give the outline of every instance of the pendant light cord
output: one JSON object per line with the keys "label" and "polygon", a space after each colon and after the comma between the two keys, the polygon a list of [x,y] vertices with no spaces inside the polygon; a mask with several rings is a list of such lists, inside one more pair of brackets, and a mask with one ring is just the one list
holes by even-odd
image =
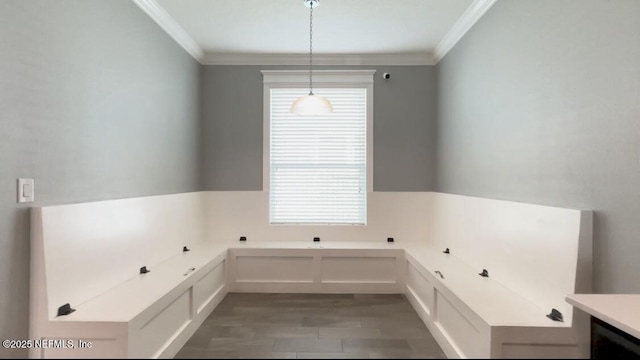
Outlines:
{"label": "pendant light cord", "polygon": [[313,85],[312,78],[313,64],[312,57],[313,47],[312,43],[313,35],[313,15],[314,1],[312,0],[310,3],[310,68],[309,72],[310,78],[310,90],[309,95],[314,95],[313,92]]}

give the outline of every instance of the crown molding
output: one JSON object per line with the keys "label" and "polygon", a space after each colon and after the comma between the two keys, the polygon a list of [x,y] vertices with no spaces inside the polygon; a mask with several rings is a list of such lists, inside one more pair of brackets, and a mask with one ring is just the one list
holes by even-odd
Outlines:
{"label": "crown molding", "polygon": [[150,17],[197,61],[202,63],[204,56],[204,51],[178,23],[154,0],[131,0],[139,7]]}
{"label": "crown molding", "polygon": [[[314,65],[364,65],[368,66],[379,65],[398,65],[405,66],[436,65],[460,40],[497,0],[474,0],[472,3],[436,47],[432,53],[378,54],[320,54],[314,55]],[[308,65],[308,54],[246,54],[224,53],[206,53],[193,39],[162,7],[156,0],[131,0],[150,17],[197,61],[204,65]]]}
{"label": "crown molding", "polygon": [[[410,54],[313,54],[313,65],[364,65],[368,66],[377,65],[400,65],[407,66],[434,65],[433,56],[429,53],[414,53]],[[208,53],[204,57],[202,64],[207,65],[309,65],[309,54],[244,54],[222,53]]]}
{"label": "crown molding", "polygon": [[435,48],[433,55],[433,60],[436,65],[460,40],[471,28],[491,7],[497,0],[474,0],[473,2]]}

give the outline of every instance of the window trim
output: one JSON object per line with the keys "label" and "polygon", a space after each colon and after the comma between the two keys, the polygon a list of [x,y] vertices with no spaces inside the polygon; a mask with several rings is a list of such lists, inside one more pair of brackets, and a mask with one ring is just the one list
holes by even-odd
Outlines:
{"label": "window trim", "polygon": [[[367,93],[366,99],[367,103],[366,128],[366,179],[367,195],[373,191],[373,130],[374,108],[373,104],[374,78],[375,70],[313,70],[313,88],[365,88]],[[263,80],[263,191],[270,192],[270,128],[271,88],[309,88],[309,70],[262,70]],[[367,208],[370,201],[367,201]]]}

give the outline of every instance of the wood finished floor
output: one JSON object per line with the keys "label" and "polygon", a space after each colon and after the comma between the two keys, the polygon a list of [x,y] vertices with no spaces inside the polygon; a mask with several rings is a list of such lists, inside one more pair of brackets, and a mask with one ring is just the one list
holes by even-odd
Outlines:
{"label": "wood finished floor", "polygon": [[276,359],[324,359],[446,358],[442,350],[410,304],[403,295],[303,294],[267,294],[229,293],[180,351],[175,358]]}

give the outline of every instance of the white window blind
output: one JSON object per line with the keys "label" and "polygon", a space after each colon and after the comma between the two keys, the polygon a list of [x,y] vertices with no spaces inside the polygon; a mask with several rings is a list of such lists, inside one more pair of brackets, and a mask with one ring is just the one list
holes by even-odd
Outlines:
{"label": "white window blind", "polygon": [[298,116],[289,112],[292,103],[298,98],[308,94],[308,89],[299,88],[295,89],[272,88],[270,95],[270,223],[325,224],[366,224],[366,190],[367,97],[366,88],[330,88],[314,89],[315,94],[328,98],[334,106],[334,113],[318,116]]}

